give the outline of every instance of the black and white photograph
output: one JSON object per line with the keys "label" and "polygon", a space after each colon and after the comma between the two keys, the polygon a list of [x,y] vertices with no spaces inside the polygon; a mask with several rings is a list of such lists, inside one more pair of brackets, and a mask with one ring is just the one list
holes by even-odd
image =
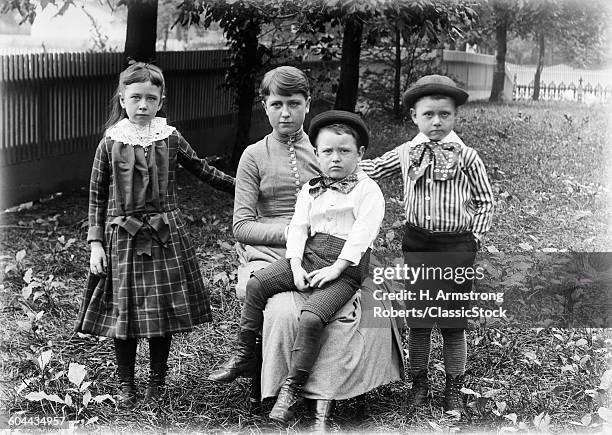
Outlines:
{"label": "black and white photograph", "polygon": [[0,0],[0,430],[9,432],[108,433],[408,433],[559,434],[612,432],[612,3],[607,0]]}

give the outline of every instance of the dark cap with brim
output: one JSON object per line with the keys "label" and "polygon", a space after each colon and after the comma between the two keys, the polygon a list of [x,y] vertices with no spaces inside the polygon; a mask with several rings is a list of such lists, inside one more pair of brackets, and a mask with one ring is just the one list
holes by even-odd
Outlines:
{"label": "dark cap with brim", "polygon": [[446,76],[438,75],[429,75],[423,77],[416,81],[414,85],[409,88],[403,95],[403,103],[406,108],[412,108],[418,99],[430,95],[444,95],[452,98],[457,106],[464,104],[467,100],[469,96],[467,92],[457,86],[453,80]]}
{"label": "dark cap with brim", "polygon": [[339,110],[328,110],[317,115],[311,120],[308,132],[309,139],[313,146],[316,146],[316,140],[320,130],[327,126],[335,124],[344,124],[353,128],[359,136],[360,145],[367,148],[369,143],[369,131],[365,123],[359,115],[347,111]]}

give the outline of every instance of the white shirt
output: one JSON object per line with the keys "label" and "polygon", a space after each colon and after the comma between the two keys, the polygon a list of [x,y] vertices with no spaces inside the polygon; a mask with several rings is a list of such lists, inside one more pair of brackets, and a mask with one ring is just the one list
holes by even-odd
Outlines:
{"label": "white shirt", "polygon": [[338,258],[349,261],[353,266],[358,265],[362,256],[373,244],[378,234],[385,212],[385,201],[379,186],[362,171],[358,171],[358,184],[347,194],[332,189],[328,189],[315,199],[308,190],[312,187],[307,182],[302,188],[297,199],[295,212],[290,223],[287,236],[286,258],[302,258],[307,237],[320,233],[328,234],[346,240],[345,244]]}

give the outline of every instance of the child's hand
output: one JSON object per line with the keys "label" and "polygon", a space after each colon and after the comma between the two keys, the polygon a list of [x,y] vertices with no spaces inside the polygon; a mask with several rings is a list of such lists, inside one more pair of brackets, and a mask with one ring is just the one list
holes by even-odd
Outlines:
{"label": "child's hand", "polygon": [[313,288],[321,288],[326,284],[333,281],[339,277],[342,271],[332,265],[311,272],[308,276],[310,279],[312,289]]}
{"label": "child's hand", "polygon": [[310,281],[307,273],[301,266],[295,270],[293,270],[294,284],[298,291],[303,291],[308,290],[310,286]]}
{"label": "child's hand", "polygon": [[308,278],[308,274],[302,266],[301,258],[290,258],[290,264],[293,275],[294,280],[294,284],[298,291],[303,291],[307,290],[310,286],[310,281]]}
{"label": "child's hand", "polygon": [[333,265],[322,268],[311,272],[308,276],[311,288],[321,288],[326,284],[333,281],[339,277],[345,269],[349,267],[350,263],[346,260],[338,259]]}
{"label": "child's hand", "polygon": [[106,276],[107,266],[107,261],[105,252],[103,246],[101,242],[93,241],[90,245],[91,250],[90,263],[90,271],[93,275],[100,276]]}

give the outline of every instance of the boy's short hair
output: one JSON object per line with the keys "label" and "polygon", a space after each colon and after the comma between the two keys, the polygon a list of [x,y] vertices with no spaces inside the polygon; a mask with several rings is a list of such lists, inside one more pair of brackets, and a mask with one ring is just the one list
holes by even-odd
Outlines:
{"label": "boy's short hair", "polygon": [[[350,134],[356,138],[356,142],[358,150],[362,146],[367,149],[369,142],[369,131],[367,126],[360,116],[351,112],[340,110],[330,110],[317,114],[311,121],[309,126],[308,135],[311,142],[315,147],[317,136],[322,129],[340,125],[344,126],[345,130],[340,132]],[[350,127],[352,133],[347,132]]]}
{"label": "boy's short hair", "polygon": [[305,73],[299,69],[291,66],[281,66],[267,72],[263,78],[259,90],[259,95],[263,101],[272,93],[283,96],[290,96],[297,93],[302,94],[306,100],[310,97],[310,88],[309,81]]}
{"label": "boy's short hair", "polygon": [[439,95],[448,97],[454,100],[456,108],[467,101],[469,94],[464,90],[458,87],[452,79],[446,76],[440,75],[428,75],[420,78],[403,94],[403,104],[406,109],[413,108],[416,102],[423,97],[430,96]]}
{"label": "boy's short hair", "polygon": [[[356,146],[358,150],[362,146],[360,142],[361,142],[360,137],[356,130],[348,124],[340,123],[333,123],[335,124],[326,125],[322,127],[319,131],[319,133],[324,130],[330,130],[338,135],[342,134],[346,134],[353,137],[355,141]],[[313,143],[313,146],[317,147],[316,143]]]}

